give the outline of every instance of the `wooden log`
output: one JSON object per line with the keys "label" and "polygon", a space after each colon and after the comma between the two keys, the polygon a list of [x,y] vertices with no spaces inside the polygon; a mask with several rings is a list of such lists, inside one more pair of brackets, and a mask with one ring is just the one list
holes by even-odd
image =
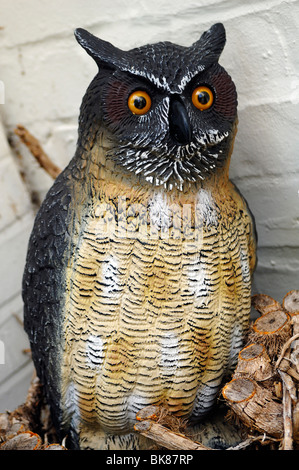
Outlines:
{"label": "wooden log", "polygon": [[293,450],[293,426],[292,409],[292,405],[291,394],[289,388],[289,384],[287,384],[286,380],[289,376],[280,371],[283,381],[283,423],[284,429],[282,445],[282,450]]}
{"label": "wooden log", "polygon": [[286,294],[283,300],[283,306],[290,315],[292,320],[294,341],[293,340],[292,346],[293,350],[290,357],[298,375],[296,377],[293,375],[298,381],[299,373],[299,290],[292,290]]}
{"label": "wooden log", "polygon": [[59,444],[54,443],[52,444],[46,445],[42,447],[42,450],[52,450],[54,451],[59,450],[67,450],[64,446]]}
{"label": "wooden log", "polygon": [[293,412],[293,440],[299,444],[299,400],[298,400],[294,407]]}
{"label": "wooden log", "polygon": [[263,381],[271,378],[273,374],[273,370],[270,359],[267,353],[264,345],[255,343],[251,343],[240,351],[239,355],[238,362],[235,372],[234,377],[245,374],[257,381]]}
{"label": "wooden log", "polygon": [[271,391],[261,386],[251,379],[238,377],[234,379],[224,386],[222,393],[224,398],[232,410],[246,427],[252,430],[257,430],[270,436],[278,438],[282,437],[283,433],[283,413],[282,404],[275,401]]}
{"label": "wooden log", "polygon": [[156,420],[158,420],[161,413],[161,408],[158,406],[154,405],[150,405],[143,408],[137,413],[136,417],[137,421],[150,420],[158,421]]}
{"label": "wooden log", "polygon": [[0,414],[0,443],[7,440],[22,432],[35,430],[35,424],[38,420],[38,416],[40,409],[40,403],[42,399],[42,388],[38,378],[34,377],[29,388],[25,402],[13,411]]}
{"label": "wooden log", "polygon": [[170,412],[166,407],[162,406],[152,405],[148,405],[150,406],[145,407],[138,412],[136,416],[136,421],[150,420],[155,421],[171,430],[175,432],[180,433],[184,432],[187,425],[187,419],[182,418],[177,416]]}
{"label": "wooden log", "polygon": [[294,379],[299,382],[299,374],[295,366],[290,359],[282,358],[279,365],[279,370],[286,373]]}
{"label": "wooden log", "polygon": [[138,432],[144,436],[156,442],[160,446],[170,450],[184,450],[182,451],[191,450],[210,450],[209,448],[189,439],[185,436],[171,431],[158,423],[149,420],[146,420],[135,423],[134,430]]}
{"label": "wooden log", "polygon": [[40,436],[30,431],[26,431],[18,434],[15,436],[10,438],[6,441],[0,445],[0,450],[40,450],[42,443]]}
{"label": "wooden log", "polygon": [[299,290],[292,290],[285,295],[283,299],[282,305],[285,310],[291,314],[299,314]]}
{"label": "wooden log", "polygon": [[276,310],[271,312],[267,313],[256,319],[253,325],[253,330],[261,335],[272,335],[279,332],[285,328],[289,323],[290,317],[285,311],[281,310]]}
{"label": "wooden log", "polygon": [[253,307],[260,313],[263,315],[271,312],[274,311],[281,309],[281,304],[270,296],[263,294],[257,294],[253,296],[252,297],[251,302]]}
{"label": "wooden log", "polygon": [[290,316],[282,309],[272,311],[264,314],[260,317],[256,319],[248,336],[248,341],[264,345],[271,360],[277,356],[284,343],[285,343],[292,334],[292,326]]}

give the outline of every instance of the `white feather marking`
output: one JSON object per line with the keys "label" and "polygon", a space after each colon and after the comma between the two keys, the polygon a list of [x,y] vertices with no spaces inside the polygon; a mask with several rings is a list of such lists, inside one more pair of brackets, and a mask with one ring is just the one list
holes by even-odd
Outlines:
{"label": "white feather marking", "polygon": [[102,291],[104,296],[109,296],[118,294],[119,285],[118,272],[118,263],[116,259],[111,255],[103,262],[102,274],[103,278],[102,279],[102,285],[103,283]]}
{"label": "white feather marking", "polygon": [[104,350],[103,348],[104,344],[102,338],[98,336],[94,335],[90,335],[87,340],[86,343],[86,351],[87,363],[90,368],[98,368],[102,366],[104,359]]}
{"label": "white feather marking", "polygon": [[210,191],[204,190],[200,190],[197,197],[196,208],[196,212],[197,222],[198,226],[202,226],[203,224],[207,226],[213,226],[217,227],[218,223],[218,217],[216,205]]}
{"label": "white feather marking", "polygon": [[168,230],[170,226],[171,216],[171,212],[167,200],[165,193],[161,191],[157,191],[152,198],[149,203],[149,210],[151,229],[157,230],[161,229],[163,231]]}
{"label": "white feather marking", "polygon": [[167,332],[161,339],[160,343],[161,347],[160,355],[160,362],[159,364],[162,369],[162,373],[169,375],[174,374],[178,364],[179,350],[179,343],[177,335],[173,333]]}
{"label": "white feather marking", "polygon": [[199,259],[196,264],[189,267],[187,275],[189,290],[194,297],[195,303],[197,307],[204,307],[208,303],[209,297],[211,290],[209,283],[209,277],[204,265]]}
{"label": "white feather marking", "polygon": [[244,251],[243,247],[240,247],[240,260],[242,275],[243,280],[247,283],[250,279],[250,272],[248,255],[249,254]]}
{"label": "white feather marking", "polygon": [[189,270],[188,277],[189,283],[189,287],[192,293],[197,297],[201,297],[207,294],[208,287],[206,281],[206,274],[205,269],[201,266],[196,266],[196,268],[192,266]]}

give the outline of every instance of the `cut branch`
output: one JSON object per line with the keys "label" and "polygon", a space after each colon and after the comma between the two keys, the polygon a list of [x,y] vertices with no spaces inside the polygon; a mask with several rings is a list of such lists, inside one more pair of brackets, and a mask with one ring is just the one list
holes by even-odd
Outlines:
{"label": "cut branch", "polygon": [[30,133],[24,126],[18,125],[14,132],[27,147],[42,168],[54,179],[61,173],[61,169],[57,165],[53,163],[49,157],[44,151],[41,146],[38,140],[32,135]]}
{"label": "cut branch", "polygon": [[281,403],[276,402],[271,392],[267,389],[262,387],[253,380],[246,378],[236,378],[226,384],[222,391],[223,396],[233,411],[248,429],[257,430],[277,438],[282,437],[283,425],[283,412]]}
{"label": "cut branch", "polygon": [[209,448],[204,446],[201,444],[191,440],[181,434],[176,433],[157,423],[149,420],[146,420],[135,423],[134,430],[138,432],[144,436],[156,442],[160,446],[166,448],[170,450],[210,450]]}
{"label": "cut branch", "polygon": [[23,431],[34,429],[34,423],[36,423],[40,408],[40,404],[42,399],[42,389],[38,379],[34,378],[30,385],[25,403],[21,405],[12,412],[0,414],[0,441],[4,441]]}
{"label": "cut branch", "polygon": [[299,314],[299,290],[292,290],[286,294],[283,300],[282,305],[285,310],[292,314]]}
{"label": "cut branch", "polygon": [[[299,333],[297,333],[288,340],[284,345],[281,351],[280,355],[275,364],[275,368],[288,374],[296,380],[299,381],[299,367],[298,369],[299,363]],[[291,355],[289,349],[290,349],[291,345],[293,346],[293,351]],[[299,319],[299,315],[297,315],[295,320]],[[294,332],[296,330],[294,326]],[[297,326],[297,324],[293,325]]]}
{"label": "cut branch", "polygon": [[271,335],[280,333],[284,329],[285,329],[288,324],[290,318],[287,313],[282,310],[276,310],[265,314],[260,317],[254,322],[253,327],[254,331],[261,335]]}
{"label": "cut branch", "polygon": [[292,409],[292,405],[291,394],[293,391],[290,394],[290,385],[288,382],[288,377],[286,373],[280,372],[283,382],[283,421],[284,429],[283,446],[283,450],[293,450],[293,426]]}
{"label": "cut branch", "polygon": [[30,431],[26,431],[18,434],[15,436],[10,438],[6,441],[0,445],[0,450],[37,450],[41,449],[42,445],[42,441],[39,435]]}
{"label": "cut branch", "polygon": [[184,430],[186,426],[186,421],[172,414],[163,406],[150,405],[142,409],[137,413],[136,418],[137,422],[134,427],[135,431],[152,440],[160,447],[163,447],[172,450],[210,450],[209,448],[196,441],[190,439],[180,432],[180,430]]}
{"label": "cut branch", "polygon": [[263,294],[259,294],[252,296],[252,305],[257,311],[263,315],[280,309],[281,308],[281,304],[270,296]]}
{"label": "cut branch", "polygon": [[239,356],[237,367],[235,371],[235,376],[245,374],[254,379],[258,381],[263,381],[271,378],[273,374],[273,370],[270,359],[267,353],[265,348],[263,344],[252,343],[240,351]]}
{"label": "cut branch", "polygon": [[294,405],[293,414],[293,437],[296,442],[299,443],[299,402],[298,400],[295,406]]}
{"label": "cut branch", "polygon": [[278,355],[280,350],[288,339],[292,334],[292,323],[289,314],[282,309],[282,307],[278,310],[273,310],[264,314],[260,317],[256,319],[248,336],[248,340],[255,343],[263,344],[266,348],[269,355],[272,358]]}

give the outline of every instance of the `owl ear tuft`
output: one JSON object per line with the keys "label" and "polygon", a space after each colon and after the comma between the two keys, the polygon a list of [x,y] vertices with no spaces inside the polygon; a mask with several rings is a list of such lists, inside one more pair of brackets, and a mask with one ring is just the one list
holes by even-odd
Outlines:
{"label": "owl ear tuft", "polygon": [[94,59],[99,66],[105,64],[115,66],[119,66],[119,62],[123,59],[120,59],[124,56],[125,52],[112,45],[112,44],[97,37],[82,28],[75,29],[75,37],[80,45],[84,48],[89,55]]}
{"label": "owl ear tuft", "polygon": [[203,60],[203,63],[206,62],[210,63],[217,62],[224,48],[226,41],[226,34],[225,29],[222,23],[215,23],[209,30],[204,32],[198,41],[193,44],[192,48],[197,49],[200,53]]}

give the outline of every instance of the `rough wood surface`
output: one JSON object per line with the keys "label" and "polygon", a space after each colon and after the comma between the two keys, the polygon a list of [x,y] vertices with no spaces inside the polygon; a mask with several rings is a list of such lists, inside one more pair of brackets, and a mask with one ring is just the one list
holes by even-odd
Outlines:
{"label": "rough wood surface", "polygon": [[254,331],[262,335],[272,335],[279,332],[284,328],[288,326],[289,320],[290,319],[286,312],[280,309],[267,313],[258,318],[254,323],[253,326]]}
{"label": "rough wood surface", "polygon": [[184,435],[173,432],[163,426],[150,420],[146,420],[135,423],[134,429],[146,437],[153,440],[160,446],[170,450],[210,450],[210,449],[185,437]]}
{"label": "rough wood surface", "polygon": [[0,450],[36,450],[42,448],[42,441],[39,435],[30,431],[26,431],[18,434],[16,436],[12,437],[0,445]]}
{"label": "rough wood surface", "polygon": [[291,314],[299,314],[299,290],[293,290],[289,292],[288,292],[283,299],[282,304],[283,308]]}
{"label": "rough wood surface", "polygon": [[294,405],[293,414],[293,437],[295,442],[299,442],[299,401],[296,401],[298,402]]}
{"label": "rough wood surface", "polygon": [[234,375],[241,374],[239,375],[245,374],[254,379],[258,381],[262,381],[271,378],[273,374],[273,370],[270,359],[263,344],[252,343],[239,352],[239,357],[238,364]]}
{"label": "rough wood surface", "polygon": [[243,378],[237,378],[225,385],[222,393],[232,410],[236,413],[243,423],[247,427],[251,430],[255,430],[276,437],[282,437],[283,433],[283,411],[281,403],[277,403],[274,399],[273,394],[268,390],[260,386],[252,380]]}
{"label": "rough wood surface", "polygon": [[299,447],[299,414],[298,397],[299,375],[299,290],[288,292],[284,298],[281,304],[267,295],[257,295],[252,298],[252,304],[262,315],[253,323],[249,332],[247,346],[240,352],[238,363],[231,382],[224,386],[222,394],[231,410],[232,414],[243,423],[250,433],[261,432],[266,436],[279,439],[279,449],[288,450]]}
{"label": "rough wood surface", "polygon": [[[48,444],[48,436],[52,431],[47,407],[43,408],[44,402],[42,388],[38,378],[34,377],[33,378],[29,388],[25,402],[17,408],[11,412],[0,413],[0,450],[66,450],[64,446],[60,443]],[[36,431],[43,433],[43,438]]]}
{"label": "rough wood surface", "polygon": [[292,408],[292,400],[290,391],[289,387],[286,383],[288,377],[286,373],[280,372],[283,382],[283,431],[284,429],[282,445],[283,450],[293,450],[293,429]]}
{"label": "rough wood surface", "polygon": [[[268,295],[267,297],[267,304],[265,308],[263,304],[258,306],[260,312],[264,312],[260,317],[255,320],[249,333],[248,340],[253,343],[263,344],[265,346],[268,353],[271,357],[279,354],[279,351],[292,334],[292,328],[291,315],[283,309],[282,305],[273,299],[271,304]],[[256,300],[252,305],[256,305]]]}
{"label": "rough wood surface", "polygon": [[252,305],[257,311],[263,315],[277,310],[281,307],[279,302],[267,295],[263,294],[257,294],[253,296],[252,297]]}

